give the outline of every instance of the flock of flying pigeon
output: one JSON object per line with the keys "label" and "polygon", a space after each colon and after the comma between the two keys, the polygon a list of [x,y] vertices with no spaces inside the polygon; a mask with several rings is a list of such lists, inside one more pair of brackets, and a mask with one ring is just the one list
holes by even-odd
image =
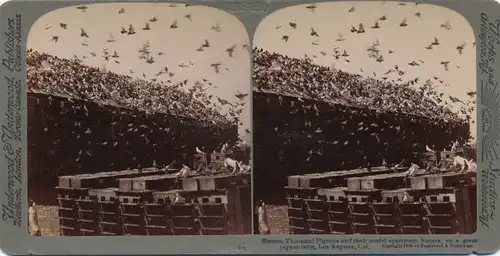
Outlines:
{"label": "flock of flying pigeon", "polygon": [[[151,31],[159,18],[155,16],[150,18],[145,22],[143,27],[139,29],[135,28],[134,24],[129,24],[128,27],[121,27],[116,29],[116,32],[109,32],[109,37],[106,41],[109,43],[113,43],[117,41],[115,34],[119,34],[122,36],[133,36],[140,37],[140,31]],[[144,60],[147,64],[152,64],[156,62],[155,55],[160,56],[165,54],[165,52],[160,51],[156,53],[151,52],[148,40],[139,51],[139,59]],[[119,64],[119,55],[115,50],[113,54],[110,53],[109,49],[105,48],[102,53],[102,58],[108,62],[111,58],[115,63]],[[83,47],[87,47],[90,36],[84,28],[79,28],[82,40],[81,44]],[[201,53],[212,46],[206,38],[195,50]],[[215,62],[210,64],[215,73],[220,73],[223,66],[223,62]],[[231,58],[233,57],[238,45],[235,44],[231,45],[225,50],[227,55]],[[174,20],[168,28],[173,30],[180,29],[182,21]],[[210,30],[216,33],[223,31],[219,23],[210,26]],[[55,43],[59,41],[61,35],[54,35],[49,39]],[[192,22],[192,14],[187,13],[183,16],[188,22]],[[59,26],[64,30],[70,29],[69,25],[65,23],[60,23]],[[86,13],[89,8],[86,6],[78,6],[77,9]],[[126,12],[125,8],[121,8],[117,10],[117,15],[122,15]],[[172,73],[168,72],[167,67],[157,74],[161,74],[165,73],[172,77]],[[240,49],[249,51],[250,49],[248,44],[243,44]],[[188,64],[182,63],[177,66],[183,68],[187,68]],[[177,8],[179,4],[170,4],[169,8]],[[98,54],[95,52],[91,52],[90,55],[95,58]],[[45,28],[47,30],[52,29],[52,25],[48,24]],[[229,67],[224,67],[225,71],[230,71]],[[183,4],[186,7],[193,6],[190,4]],[[84,56],[80,57],[85,60],[88,56]],[[129,70],[132,75],[134,70]],[[189,63],[190,67],[195,64]],[[76,55],[75,58],[79,58]]]}
{"label": "flock of flying pigeon", "polygon": [[[52,70],[57,63],[62,61],[74,69],[70,70],[63,66],[56,67],[70,72],[73,76],[86,76],[76,70],[82,69],[93,74],[85,79],[77,79],[65,78],[65,80],[75,80],[70,83],[63,83],[58,86],[52,86],[46,83],[39,83],[45,78],[32,79],[32,88],[40,90],[48,90],[65,95],[69,93],[79,98],[91,99],[97,102],[123,105],[127,107],[136,108],[156,112],[168,112],[177,115],[206,119],[212,122],[224,121],[215,114],[206,114],[214,110],[220,112],[227,112],[226,116],[234,123],[242,125],[239,119],[249,93],[236,92],[235,99],[225,99],[209,94],[208,89],[219,87],[206,79],[192,82],[185,79],[175,85],[173,79],[177,78],[175,73],[167,65],[154,74],[155,78],[146,81],[146,76],[143,72],[141,79],[134,79],[130,76],[135,73],[131,68],[129,76],[124,76],[101,70],[101,73],[89,69],[81,64],[83,59],[90,58],[101,58],[105,61],[120,64],[120,53],[111,49],[115,43],[119,43],[120,37],[114,35],[118,33],[122,36],[134,36],[141,40],[141,31],[153,30],[160,17],[150,17],[140,30],[135,28],[135,24],[131,24],[127,27],[117,27],[115,32],[109,32],[109,37],[106,41],[109,47],[102,50],[101,56],[93,51],[87,56],[77,56],[71,61],[54,58],[48,56],[36,57],[42,63],[36,63],[48,71]],[[65,30],[72,31],[79,29],[82,47],[88,47],[88,41],[92,36],[83,28],[72,28],[71,24],[59,23],[58,35],[51,36],[51,40],[55,43],[59,42],[60,37],[64,36]],[[165,55],[164,51],[153,52],[150,42],[146,41],[138,51],[138,59],[148,64],[155,64],[157,56]],[[192,22],[193,15],[187,12],[184,16],[185,21],[174,20],[168,29],[180,29],[183,22]],[[224,67],[222,62],[215,62],[210,64],[210,68],[217,74],[225,70],[230,71],[229,67]],[[195,51],[204,52],[212,46],[206,38]],[[230,45],[224,53],[231,59],[237,49],[237,45]],[[188,61],[178,64],[178,68],[186,69],[196,64]],[[98,80],[108,88],[104,89],[95,82],[95,88],[84,82]],[[218,23],[209,28],[215,33],[221,32],[222,28]],[[75,7],[82,12],[90,12],[91,8],[84,5]],[[126,13],[126,8],[118,8],[115,15],[122,15]],[[169,8],[178,8],[179,4],[170,4]],[[46,25],[45,30],[53,30],[52,25]],[[242,50],[249,50],[248,45],[241,45]],[[188,96],[184,96],[176,91],[186,91]],[[188,11],[190,4],[185,4],[183,9]],[[211,110],[200,110],[205,107]],[[116,83],[120,86],[112,86]]]}
{"label": "flock of flying pigeon", "polygon": [[[107,136],[108,128],[97,129],[89,117],[95,110],[90,103],[106,106],[112,106],[143,111],[148,114],[165,113],[179,117],[183,120],[198,120],[205,126],[225,127],[229,125],[241,125],[240,116],[249,97],[249,93],[236,91],[233,98],[227,99],[211,94],[210,89],[219,87],[204,77],[195,82],[182,78],[166,66],[155,74],[155,78],[147,80],[144,73],[139,77],[133,77],[133,70],[127,75],[114,73],[84,64],[82,59],[91,58],[101,58],[107,62],[113,62],[118,65],[128,65],[120,61],[120,53],[112,48],[116,45],[120,45],[120,37],[135,37],[142,42],[141,32],[155,29],[155,24],[162,16],[149,18],[142,29],[135,29],[136,24],[130,24],[127,29],[118,27],[116,32],[110,32],[106,44],[108,48],[103,49],[101,54],[89,51],[89,55],[66,59],[29,49],[27,55],[28,87],[30,91],[48,94],[49,104],[68,120],[62,124],[48,123],[42,126],[42,134],[47,134],[56,130],[67,129],[67,133],[58,140],[53,142],[55,148],[69,148],[63,153],[69,161],[88,168],[100,160],[97,151],[109,149],[122,152],[122,158],[133,167],[140,168],[140,164],[149,163],[156,164],[154,160],[161,154],[161,148],[170,148],[176,143],[189,154],[193,154],[195,150],[190,148],[189,141],[201,137],[199,143],[218,133],[218,129],[208,129],[215,134],[195,134],[189,129],[176,131],[171,127],[149,127],[131,122],[124,129],[114,121],[110,121],[109,127],[120,132]],[[50,38],[55,45],[68,33],[79,33],[81,40],[81,47],[88,47],[93,35],[84,28],[75,28],[69,23],[60,23],[56,25],[48,25],[45,29],[47,33],[59,33]],[[165,50],[155,52],[147,40],[137,52],[138,60],[150,64],[156,62],[158,57],[165,54]],[[181,29],[183,22],[190,22],[196,18],[187,12],[184,21],[174,21],[168,29]],[[229,69],[220,62],[214,62],[207,68],[217,74]],[[211,49],[209,40],[203,40],[198,48],[192,50],[198,54]],[[232,58],[239,49],[236,45],[231,45],[222,54]],[[178,68],[188,68],[197,64],[190,61],[178,64]],[[151,152],[133,152],[133,145],[144,148],[150,148]],[[221,32],[223,28],[218,23],[208,28],[215,33]],[[77,9],[90,15],[92,7],[78,6]],[[171,135],[164,141],[157,141],[156,137],[159,133]],[[52,96],[67,98],[72,104],[66,104]],[[118,8],[115,15],[124,15],[126,8]],[[107,159],[112,168],[118,168],[114,160]],[[171,4],[169,8],[178,8],[179,5]],[[242,45],[242,50],[248,49],[248,45]],[[68,142],[79,143],[70,146]],[[189,11],[189,3],[184,10]],[[250,133],[248,128],[245,133]]]}
{"label": "flock of flying pigeon", "polygon": [[[350,32],[354,34],[363,34],[369,29],[377,30],[382,28],[382,23],[389,22],[388,15],[383,15],[377,20],[375,20],[373,25],[368,28],[365,28],[365,24],[361,23],[358,25],[351,25]],[[369,57],[373,58],[380,63],[384,61],[384,55],[377,47],[380,45],[377,40],[368,50]],[[336,46],[333,56],[338,60],[342,56],[347,63],[351,61],[348,59],[349,55],[346,50],[340,52]],[[440,45],[439,39],[436,36],[429,44],[422,47],[428,50],[432,50],[436,47]],[[448,20],[439,25],[441,29],[448,30],[454,29]],[[456,50],[458,54],[462,55],[467,45],[468,44],[464,43],[456,46]],[[311,26],[309,35],[314,39],[320,37],[320,34]],[[444,69],[444,70],[449,71],[451,62],[446,60],[440,62]],[[305,8],[314,13],[318,7],[315,3],[311,5],[307,5]],[[399,26],[404,28],[408,26],[408,18],[406,17],[401,21],[399,22]],[[343,33],[339,32],[336,41],[341,42],[347,40]],[[280,39],[287,42],[293,37],[288,34],[284,34]],[[298,28],[297,22],[289,22],[288,26],[295,30]],[[424,62],[420,61],[420,63],[412,61],[407,64],[410,66],[418,66]],[[421,12],[415,12],[414,16],[419,18],[423,17]],[[355,6],[352,6],[347,12],[352,13],[356,11]],[[386,54],[394,54],[394,50],[388,50]],[[319,45],[317,41],[313,41],[311,45]],[[280,30],[282,25],[277,25],[275,29]],[[403,2],[398,5],[404,6],[408,4]],[[321,53],[323,56],[327,55],[326,51]],[[475,47],[476,43],[474,41],[471,46]],[[419,1],[414,3],[418,5]],[[306,59],[310,57],[306,55]],[[456,68],[459,68],[458,64]]]}
{"label": "flock of flying pigeon", "polygon": [[[313,65],[313,60],[319,56],[304,54],[303,62],[275,53],[271,53],[262,49],[254,48],[254,71],[253,75],[254,89],[271,89],[278,93],[305,94],[305,97],[327,100],[339,98],[339,92],[350,104],[354,103],[362,107],[373,107],[379,109],[433,117],[442,117],[456,119],[457,115],[451,111],[458,112],[460,117],[473,123],[472,113],[475,109],[475,91],[469,91],[465,100],[450,95],[446,96],[436,90],[440,86],[450,86],[437,76],[424,80],[418,77],[408,81],[404,76],[408,73],[403,65],[395,65],[382,75],[372,72],[375,79],[352,75],[346,80],[338,78],[345,72],[339,72],[334,66],[330,67],[331,72],[326,72],[325,68]],[[388,49],[386,53],[380,49],[380,43],[377,39],[371,46],[366,49],[368,57],[379,63],[384,62],[384,54],[395,54],[394,50]],[[383,29],[383,23],[390,22],[389,16],[385,15],[374,21],[374,25],[368,28],[362,23],[351,27],[351,34],[363,34],[369,29]],[[311,27],[308,35],[302,34],[298,35],[287,33],[280,38],[286,43],[296,37],[312,37],[312,45],[320,45],[316,39],[320,37],[320,32]],[[350,63],[350,55],[345,49],[335,46],[331,55],[333,61],[343,60]],[[276,30],[280,32],[283,26],[289,26],[293,32],[301,25],[297,22],[290,22],[285,25],[277,25]],[[421,46],[430,51],[440,45],[439,39],[435,37],[428,45]],[[408,67],[415,68],[425,63],[421,60],[407,62]],[[448,20],[439,26],[445,31],[454,29]],[[449,71],[451,67],[451,61],[440,61],[444,71]],[[456,47],[457,54],[463,55],[467,44],[461,44]],[[314,14],[319,6],[314,4],[305,6],[306,9]],[[336,42],[349,41],[343,34],[339,32]],[[400,27],[407,27],[410,21],[405,17],[399,24]],[[352,13],[357,12],[354,4],[347,12]],[[422,18],[422,12],[415,12],[414,17]],[[325,50],[318,53],[324,56],[330,55]],[[427,96],[422,99],[415,98],[411,100],[415,95],[421,98],[422,94]],[[395,74],[397,79],[391,79],[390,74]],[[415,91],[407,87],[420,87]],[[308,89],[294,88],[303,86]],[[398,3],[402,6],[410,3]],[[363,69],[359,70],[364,73]]]}

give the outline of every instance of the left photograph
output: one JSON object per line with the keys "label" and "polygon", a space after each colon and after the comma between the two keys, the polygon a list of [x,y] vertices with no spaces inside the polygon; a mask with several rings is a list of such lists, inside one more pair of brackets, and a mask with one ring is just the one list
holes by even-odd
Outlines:
{"label": "left photograph", "polygon": [[210,7],[186,4],[160,3],[110,3],[73,6],[55,10],[40,17],[31,28],[27,44],[28,160],[29,233],[36,236],[208,235],[252,234],[251,168],[250,55],[249,37],[242,23],[229,13]]}

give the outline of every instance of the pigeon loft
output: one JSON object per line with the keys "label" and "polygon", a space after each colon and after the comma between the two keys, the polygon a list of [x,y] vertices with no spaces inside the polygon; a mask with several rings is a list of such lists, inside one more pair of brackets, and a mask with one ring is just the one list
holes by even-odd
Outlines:
{"label": "pigeon loft", "polygon": [[348,188],[348,189],[344,191],[346,195],[347,199],[348,202],[357,203],[365,203],[380,202],[382,198],[381,189],[352,190]]}
{"label": "pigeon loft", "polygon": [[[129,170],[117,172],[88,174],[59,177],[60,185],[57,189],[58,193],[61,235],[181,235],[242,234],[250,232],[251,210],[250,206],[251,190],[250,186],[251,178],[250,174],[202,176],[194,175],[184,179],[180,179],[174,174],[167,174],[154,168],[138,170]],[[174,203],[177,193],[188,202],[179,204]]]}
{"label": "pigeon loft", "polygon": [[473,234],[476,226],[476,192],[475,173],[460,174],[451,172],[429,175],[425,175],[425,170],[420,170],[412,174],[418,176],[406,177],[405,168],[399,168],[397,172],[359,176],[354,176],[360,171],[355,171],[337,175],[344,179],[347,186],[320,188],[302,187],[302,180],[320,179],[325,178],[320,175],[297,175],[288,177],[290,187],[286,186],[288,206],[288,215],[291,234],[444,234]]}

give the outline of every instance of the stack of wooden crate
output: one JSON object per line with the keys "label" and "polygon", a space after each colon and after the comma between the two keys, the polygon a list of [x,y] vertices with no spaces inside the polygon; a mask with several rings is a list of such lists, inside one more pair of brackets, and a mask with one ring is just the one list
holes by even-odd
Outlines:
{"label": "stack of wooden crate", "polygon": [[474,222],[471,212],[475,212],[474,205],[468,202],[475,200],[475,194],[470,191],[476,187],[475,173],[460,174],[452,171],[444,173],[427,175],[424,170],[419,170],[410,177],[404,173],[405,168],[390,170],[382,168],[376,168],[369,172],[365,170],[358,170],[288,177],[287,196],[290,233],[295,234],[400,234],[441,234],[474,233]]}
{"label": "stack of wooden crate", "polygon": [[[174,174],[167,174],[163,171],[155,169],[148,170],[127,170],[119,172],[114,172],[66,176],[59,177],[58,193],[60,226],[62,235],[180,235],[241,234],[250,233],[251,219],[250,185],[251,179],[249,174],[230,175],[226,174],[207,176],[192,175],[188,178],[180,179]],[[181,203],[174,200],[178,196],[185,200]]]}

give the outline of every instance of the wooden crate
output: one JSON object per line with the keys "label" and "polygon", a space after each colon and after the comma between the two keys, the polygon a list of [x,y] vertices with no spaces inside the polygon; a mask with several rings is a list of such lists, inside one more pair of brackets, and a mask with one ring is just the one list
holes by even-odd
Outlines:
{"label": "wooden crate", "polygon": [[203,190],[208,191],[226,189],[230,187],[233,181],[235,182],[236,178],[235,176],[228,174],[229,175],[213,176],[201,176],[196,178],[198,181],[199,186],[199,190]]}
{"label": "wooden crate", "polygon": [[164,175],[158,175],[142,177],[134,178],[132,180],[132,191],[155,190],[167,190],[174,189],[176,182],[177,178],[175,174],[166,174]]}

